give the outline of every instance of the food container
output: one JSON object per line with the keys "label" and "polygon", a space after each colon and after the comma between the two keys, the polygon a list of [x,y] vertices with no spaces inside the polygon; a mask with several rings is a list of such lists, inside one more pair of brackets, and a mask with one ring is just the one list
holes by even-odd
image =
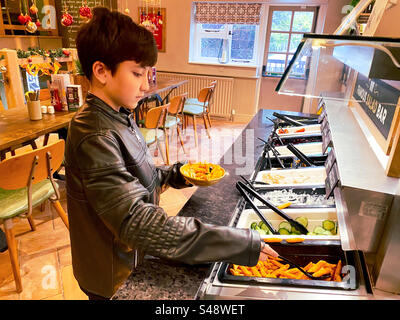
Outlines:
{"label": "food container", "polygon": [[[264,239],[276,238],[281,239],[302,238],[306,240],[340,240],[340,233],[338,228],[336,208],[314,208],[312,209],[307,208],[303,209],[284,209],[284,211],[288,216],[297,221],[298,217],[306,218],[308,223],[306,227],[309,232],[313,232],[317,228],[322,228],[324,220],[334,222],[335,226],[332,232],[337,234],[331,235],[316,234],[314,235],[286,235],[281,234],[277,235],[267,234],[269,235],[260,234],[261,238]],[[236,224],[236,228],[251,228],[251,224],[255,222],[258,224],[261,220],[255,212],[251,209],[246,209],[242,211]],[[266,219],[270,222],[273,228],[277,231],[280,229],[280,225],[286,220],[270,209],[260,209]]]}
{"label": "food container", "polygon": [[312,134],[321,134],[321,125],[319,124],[314,124],[316,125],[299,126],[287,127],[282,129],[278,129],[276,132],[281,138],[286,137],[297,137]]}
{"label": "food container", "polygon": [[317,185],[324,185],[326,177],[326,171],[325,167],[305,167],[307,168],[291,169],[267,170],[259,171],[255,179],[255,185],[265,187],[270,187],[261,184],[257,185],[257,181],[265,182],[270,184],[272,186],[308,186],[313,187]]}
{"label": "food container", "polygon": [[[325,188],[321,187],[309,188],[283,188],[269,189],[262,189],[258,191],[260,194],[273,204],[277,206],[290,202],[291,204],[289,208],[291,209],[296,208],[318,208],[335,207],[335,202],[333,196],[326,200],[326,192]],[[254,201],[257,206],[262,207],[261,202],[256,199]]]}
{"label": "food container", "polygon": [[[285,168],[295,168],[299,167],[299,169],[302,165],[297,157],[293,156],[287,156],[283,157],[279,156],[280,161],[284,164]],[[327,155],[311,155],[313,156],[308,156],[313,163],[318,166],[324,166],[327,158]],[[260,170],[267,170],[272,169],[269,167],[269,163],[267,159],[267,158],[263,158],[261,163]],[[274,168],[281,168],[279,161],[274,157],[270,157],[271,163],[271,167]]]}
{"label": "food container", "polygon": [[286,145],[290,143],[294,145],[302,144],[303,143],[307,143],[322,142],[322,135],[323,134],[320,133],[316,134],[306,134],[300,135],[294,136],[296,135],[288,136],[279,136],[280,140],[276,137],[273,138],[272,145],[275,146],[279,146]]}
{"label": "food container", "polygon": [[242,276],[233,276],[229,271],[232,265],[229,263],[222,263],[218,273],[219,282],[236,284],[261,286],[270,285],[294,287],[304,287],[324,289],[355,290],[359,287],[359,277],[356,271],[355,251],[343,251],[338,243],[335,242],[331,243],[305,242],[303,243],[290,244],[272,243],[269,245],[281,255],[291,260],[301,266],[305,266],[310,262],[317,263],[320,259],[336,265],[340,259],[343,266],[347,266],[341,270],[347,274],[343,274],[342,282],[319,280],[303,280],[275,278],[269,278]]}
{"label": "food container", "polygon": [[[305,143],[297,144],[296,147],[298,149],[303,153],[308,156],[313,155],[323,155],[322,148],[322,142],[312,142],[310,143]],[[286,146],[277,146],[275,149],[279,152],[280,156],[295,156],[292,152],[288,150]],[[270,157],[273,157],[273,153],[269,150]]]}

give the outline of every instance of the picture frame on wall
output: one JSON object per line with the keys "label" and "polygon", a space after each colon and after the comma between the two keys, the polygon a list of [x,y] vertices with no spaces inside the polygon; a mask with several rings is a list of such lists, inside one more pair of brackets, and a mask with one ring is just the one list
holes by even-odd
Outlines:
{"label": "picture frame on wall", "polygon": [[138,11],[139,23],[144,26],[153,33],[157,46],[159,52],[166,52],[166,9],[157,7],[138,7]]}

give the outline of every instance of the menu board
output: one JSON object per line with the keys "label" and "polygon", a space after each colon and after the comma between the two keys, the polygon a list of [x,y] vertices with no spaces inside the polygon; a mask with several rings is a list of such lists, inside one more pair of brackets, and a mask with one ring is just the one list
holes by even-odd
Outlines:
{"label": "menu board", "polygon": [[[83,6],[84,1],[80,0],[65,0],[61,1],[55,1],[57,17],[57,21],[59,32],[62,37],[62,44],[64,48],[76,48],[76,37],[79,29],[81,25],[88,20],[84,18],[81,18],[79,14],[79,8]],[[88,7],[92,9],[97,6],[106,7],[112,10],[117,10],[117,0],[87,0],[86,2]],[[68,13],[72,15],[74,21],[71,26],[66,27],[61,24],[61,18],[65,11],[65,6],[67,7]],[[104,26],[105,28],[108,26]]]}
{"label": "menu board", "polygon": [[378,79],[370,79],[359,73],[355,85],[353,96],[358,102],[365,113],[386,140],[388,138],[392,123],[394,119],[396,109],[400,96],[400,91],[386,83]]}

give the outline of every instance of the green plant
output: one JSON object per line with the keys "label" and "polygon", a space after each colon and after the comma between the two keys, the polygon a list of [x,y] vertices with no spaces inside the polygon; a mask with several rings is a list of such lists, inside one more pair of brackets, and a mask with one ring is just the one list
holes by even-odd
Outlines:
{"label": "green plant", "polygon": [[75,62],[74,60],[75,64],[76,74],[78,75],[84,75],[84,74],[81,64],[79,60],[75,60]]}

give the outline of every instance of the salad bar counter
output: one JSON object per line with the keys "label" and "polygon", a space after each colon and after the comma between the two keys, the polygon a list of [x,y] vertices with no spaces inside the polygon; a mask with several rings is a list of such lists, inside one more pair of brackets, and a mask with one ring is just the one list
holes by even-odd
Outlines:
{"label": "salad bar counter", "polygon": [[[376,299],[379,289],[375,287],[376,278],[371,274],[376,271],[376,253],[357,244],[349,217],[349,209],[354,203],[351,198],[346,197],[346,185],[341,186],[337,160],[334,156],[334,145],[331,141],[327,142],[322,128],[318,123],[326,122],[326,113],[319,117],[282,116],[274,112],[275,118],[266,117],[273,127],[267,138],[261,139],[264,144],[251,175],[237,177],[236,187],[241,195],[228,225],[238,228],[250,228],[260,233],[261,238],[279,253],[279,258],[270,258],[266,261],[259,261],[255,267],[242,266],[221,262],[212,265],[208,276],[202,283],[196,295],[197,299]],[[308,121],[308,125],[292,124],[290,120],[295,122]],[[394,299],[399,299],[398,295],[392,292],[387,295]],[[379,238],[370,240],[379,243]],[[379,229],[383,234],[387,230]]]}

